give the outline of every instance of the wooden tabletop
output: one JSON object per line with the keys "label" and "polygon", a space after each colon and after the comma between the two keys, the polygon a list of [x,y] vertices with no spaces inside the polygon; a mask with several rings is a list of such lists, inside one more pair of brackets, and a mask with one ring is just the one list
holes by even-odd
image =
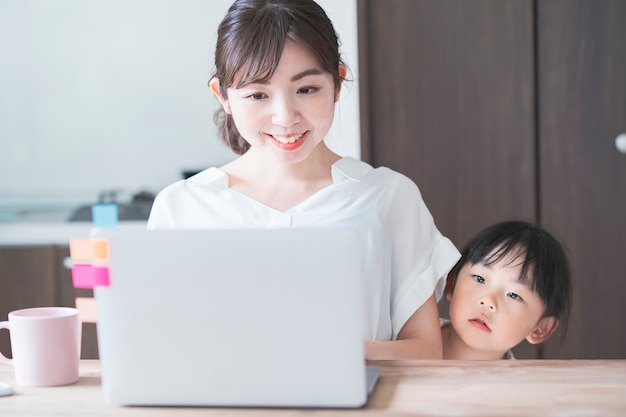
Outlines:
{"label": "wooden tabletop", "polygon": [[100,365],[98,361],[81,361],[81,378],[76,384],[59,387],[37,388],[14,385],[12,368],[0,364],[0,381],[13,385],[14,395],[0,398],[0,416],[22,417],[59,415],[67,417],[80,416],[267,416],[294,416],[299,415],[344,416],[361,415],[384,416],[551,416],[626,416],[626,360],[503,360],[499,361],[384,361],[371,363],[381,366],[381,375],[373,394],[364,408],[352,410],[314,409],[252,409],[119,407],[107,404],[103,398],[100,385]]}

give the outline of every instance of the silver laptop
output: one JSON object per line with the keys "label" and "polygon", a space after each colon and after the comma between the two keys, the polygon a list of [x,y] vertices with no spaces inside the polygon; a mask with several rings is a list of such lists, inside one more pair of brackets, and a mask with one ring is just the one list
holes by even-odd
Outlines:
{"label": "silver laptop", "polygon": [[277,230],[193,230],[158,231],[112,229],[99,231],[95,234],[109,240],[109,285],[94,289],[98,310],[98,338],[104,396],[110,403],[124,405],[272,407],[359,407],[365,404],[378,376],[377,368],[365,366],[363,346],[363,306],[361,292],[362,249],[357,233],[346,230],[315,229]]}

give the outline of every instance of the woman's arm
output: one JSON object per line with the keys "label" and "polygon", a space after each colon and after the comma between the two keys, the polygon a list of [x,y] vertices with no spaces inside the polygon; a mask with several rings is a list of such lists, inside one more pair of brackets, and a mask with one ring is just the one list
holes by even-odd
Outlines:
{"label": "woman's arm", "polygon": [[365,343],[365,359],[370,360],[422,359],[442,359],[442,341],[438,309],[434,293],[407,321],[399,332],[397,340],[385,341],[375,341],[367,340]]}

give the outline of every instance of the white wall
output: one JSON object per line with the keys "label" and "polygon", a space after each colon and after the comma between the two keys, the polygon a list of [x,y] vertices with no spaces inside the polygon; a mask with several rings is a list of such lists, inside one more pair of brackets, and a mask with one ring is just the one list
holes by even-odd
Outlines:
{"label": "white wall", "polygon": [[[217,104],[206,85],[211,71],[216,29],[232,0],[1,0],[0,6],[0,203],[24,199],[95,198],[99,190],[115,188],[133,191],[144,189],[155,191],[180,178],[183,170],[222,164],[235,157],[217,138],[212,116]],[[330,146],[343,155],[360,156],[356,1],[320,0],[341,35],[343,54],[356,79],[344,88],[334,126],[327,140]]]}

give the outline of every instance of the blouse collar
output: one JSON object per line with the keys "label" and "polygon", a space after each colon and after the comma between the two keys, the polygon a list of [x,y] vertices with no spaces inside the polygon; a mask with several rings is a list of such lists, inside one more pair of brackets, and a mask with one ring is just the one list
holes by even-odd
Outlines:
{"label": "blouse collar", "polygon": [[[368,164],[351,157],[343,157],[332,165],[331,172],[333,183],[337,184],[347,179],[357,182],[361,182],[373,168]],[[201,186],[210,183],[222,188],[228,188],[228,176],[224,171],[218,168],[212,167],[201,172],[187,179],[188,184],[192,186]]]}
{"label": "blouse collar", "polygon": [[333,181],[334,183],[338,183],[348,179],[357,182],[361,182],[373,168],[368,164],[351,157],[344,157],[335,163],[334,163],[331,170]]}

